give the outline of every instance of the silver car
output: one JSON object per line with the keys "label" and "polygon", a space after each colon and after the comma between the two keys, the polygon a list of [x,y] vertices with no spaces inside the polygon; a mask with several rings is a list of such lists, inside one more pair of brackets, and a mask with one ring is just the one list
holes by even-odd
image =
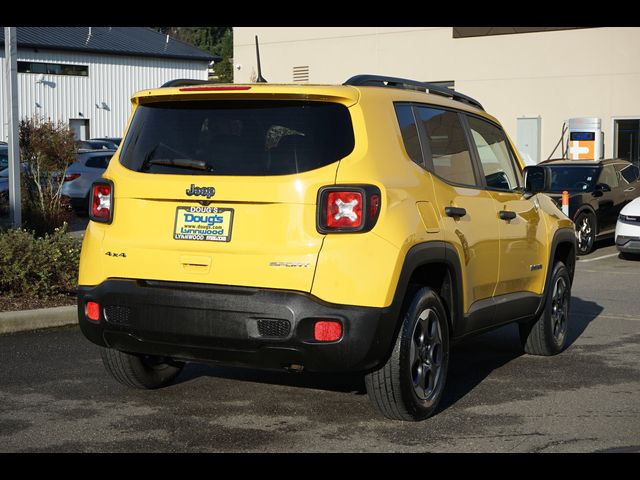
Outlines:
{"label": "silver car", "polygon": [[90,187],[93,182],[102,176],[116,150],[92,150],[79,152],[76,160],[67,169],[64,178],[64,182],[62,188],[62,195],[70,198],[71,205],[75,212],[79,214],[86,214],[88,209],[88,199]]}
{"label": "silver car", "polygon": [[8,147],[4,144],[0,144],[0,202],[6,199],[8,192]]}

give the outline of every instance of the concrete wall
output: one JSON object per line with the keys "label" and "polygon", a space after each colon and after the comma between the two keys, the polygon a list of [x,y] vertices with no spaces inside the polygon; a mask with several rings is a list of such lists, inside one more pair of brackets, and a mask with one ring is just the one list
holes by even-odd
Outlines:
{"label": "concrete wall", "polygon": [[600,117],[605,135],[605,157],[613,154],[613,118],[640,117],[640,27],[597,28],[453,39],[451,27],[234,27],[234,50],[235,82],[249,82],[255,74],[255,52],[254,35],[259,35],[263,76],[270,82],[292,83],[292,67],[309,65],[309,83],[341,83],[351,76],[362,73],[371,73],[409,78],[425,81],[455,81],[455,89],[479,100],[489,112],[499,118],[515,143],[517,136],[517,118],[521,116],[542,116],[541,157],[546,159],[559,139],[563,122],[572,117]]}
{"label": "concrete wall", "polygon": [[[155,88],[169,80],[177,78],[190,78],[207,79],[208,62],[200,62],[184,60],[48,51],[18,48],[18,61],[26,61],[89,65],[88,77],[64,75],[44,75],[43,82],[39,82],[40,74],[18,73],[20,119],[37,115],[66,123],[71,119],[89,119],[90,137],[122,136],[131,110],[130,98],[134,92],[148,88]],[[3,48],[0,57],[0,95],[4,96],[5,63]],[[0,107],[0,140],[6,141],[6,122],[4,112]],[[107,108],[97,108],[104,102]]]}

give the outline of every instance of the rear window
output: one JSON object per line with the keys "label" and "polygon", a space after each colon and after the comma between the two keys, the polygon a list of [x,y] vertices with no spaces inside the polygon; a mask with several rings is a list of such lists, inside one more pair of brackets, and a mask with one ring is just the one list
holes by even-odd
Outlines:
{"label": "rear window", "polygon": [[88,158],[85,165],[90,168],[105,169],[108,167],[109,162],[113,155],[101,155],[99,156],[93,156]]}
{"label": "rear window", "polygon": [[354,147],[353,129],[348,109],[342,105],[333,103],[300,101],[203,101],[157,102],[137,108],[119,158],[123,166],[135,171],[160,174],[266,176],[292,174],[316,169],[337,161],[351,153]]}

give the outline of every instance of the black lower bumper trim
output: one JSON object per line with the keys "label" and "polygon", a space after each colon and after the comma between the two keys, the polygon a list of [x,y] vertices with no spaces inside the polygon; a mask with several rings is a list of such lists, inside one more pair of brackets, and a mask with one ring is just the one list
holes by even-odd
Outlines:
{"label": "black lower bumper trim", "polygon": [[617,247],[620,251],[628,253],[640,253],[640,237],[634,237],[618,235],[615,241]]}
{"label": "black lower bumper trim", "polygon": [[[78,290],[78,313],[81,330],[87,338],[96,344],[128,352],[170,356],[174,358],[273,369],[299,365],[310,371],[366,371],[379,368],[384,364],[393,341],[395,322],[389,309],[329,304],[307,294],[289,291],[170,282],[112,279],[94,287],[80,286]],[[326,343],[314,341],[314,324],[319,319],[336,319],[343,324],[343,334],[340,340]],[[85,304],[89,301],[99,302],[101,315],[98,323],[85,318]]]}

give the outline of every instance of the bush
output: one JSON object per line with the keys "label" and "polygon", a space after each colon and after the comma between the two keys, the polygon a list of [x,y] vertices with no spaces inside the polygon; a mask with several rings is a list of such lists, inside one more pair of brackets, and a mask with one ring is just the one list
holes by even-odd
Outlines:
{"label": "bush", "polygon": [[76,139],[66,123],[60,122],[56,123],[39,117],[21,120],[19,128],[19,136],[21,163],[24,169],[22,176],[22,190],[24,227],[35,230],[37,234],[53,233],[54,229],[61,226],[68,217],[68,208],[64,203],[61,190],[65,172],[68,166],[75,160],[76,148]]}
{"label": "bush", "polygon": [[0,294],[7,297],[24,296],[31,296],[36,298],[45,299],[72,292],[76,289],[80,252],[80,241],[66,233],[66,223],[62,228],[56,229],[53,234],[37,237],[34,233],[21,229],[10,229],[0,233]]}

